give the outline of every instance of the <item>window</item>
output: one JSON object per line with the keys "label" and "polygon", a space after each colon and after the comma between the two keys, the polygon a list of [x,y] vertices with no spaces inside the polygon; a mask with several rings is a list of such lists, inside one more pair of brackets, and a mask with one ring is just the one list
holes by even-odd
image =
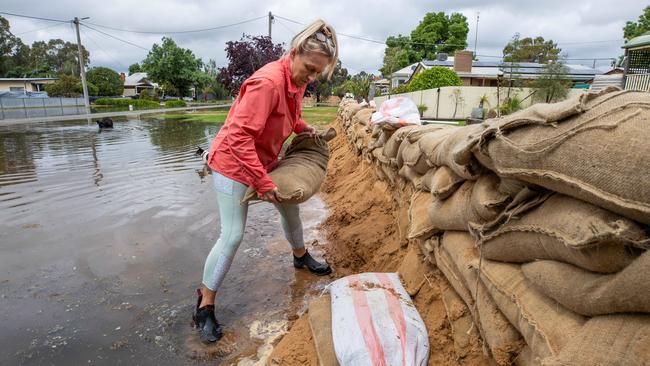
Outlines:
{"label": "window", "polygon": [[13,92],[24,92],[24,87],[10,87],[9,90]]}

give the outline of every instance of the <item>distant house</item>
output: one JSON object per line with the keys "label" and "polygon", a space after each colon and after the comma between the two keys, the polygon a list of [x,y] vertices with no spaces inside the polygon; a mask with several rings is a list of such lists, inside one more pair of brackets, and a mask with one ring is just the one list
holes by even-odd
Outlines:
{"label": "distant house", "polygon": [[50,84],[59,79],[57,78],[0,78],[0,91],[20,92],[24,93],[33,92],[40,92],[44,91],[45,85]]}
{"label": "distant house", "polygon": [[396,71],[390,75],[390,85],[392,89],[398,86],[407,82],[417,67],[419,63],[415,63]]}
{"label": "distant house", "polygon": [[139,73],[134,73],[128,76],[124,76],[124,89],[123,96],[128,97],[132,96],[139,95],[142,90],[148,90],[149,95],[153,94],[154,90],[158,88],[158,84],[151,81],[147,78],[147,73],[143,72],[137,72]]}
{"label": "distant house", "polygon": [[[514,63],[499,61],[474,61],[470,51],[459,51],[452,57],[447,57],[444,54],[436,60],[424,60],[408,67],[414,67],[408,78],[400,83],[408,82],[417,74],[434,66],[445,67],[452,69],[456,72],[465,86],[496,86],[500,80],[514,79],[519,83],[534,80],[544,74],[545,70],[545,64],[538,63],[522,62]],[[564,76],[575,83],[588,83],[592,81],[596,75],[602,74],[602,72],[596,69],[582,65],[570,64],[566,64],[567,74]]]}
{"label": "distant house", "polygon": [[378,78],[377,76],[371,83],[371,87],[373,87],[375,91],[375,95],[383,95],[388,94],[390,83],[391,82],[387,79],[383,78]]}
{"label": "distant house", "polygon": [[650,92],[650,32],[647,32],[642,35],[634,38],[625,43],[622,47],[625,51],[625,56],[624,83],[625,89],[642,90]]}

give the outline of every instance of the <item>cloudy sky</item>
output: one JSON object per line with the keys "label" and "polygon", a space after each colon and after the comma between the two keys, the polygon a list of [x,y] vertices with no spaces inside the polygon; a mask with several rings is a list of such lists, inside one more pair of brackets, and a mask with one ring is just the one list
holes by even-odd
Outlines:
{"label": "cloudy sky", "polygon": [[[227,61],[224,49],[226,41],[239,39],[242,34],[266,35],[268,31],[267,15],[269,11],[278,16],[272,27],[273,41],[288,44],[292,36],[303,27],[299,23],[307,23],[319,17],[331,23],[339,33],[383,42],[389,35],[408,34],[415,28],[426,12],[460,12],[468,18],[470,31],[468,35],[469,49],[473,49],[476,30],[476,16],[479,12],[477,55],[483,60],[496,60],[492,56],[500,56],[503,47],[517,31],[522,37],[539,35],[557,42],[570,62],[593,66],[594,58],[615,58],[621,54],[622,28],[628,19],[636,22],[646,4],[639,0],[606,1],[602,0],[580,1],[554,0],[537,1],[517,0],[482,0],[399,1],[376,0],[372,1],[256,0],[224,0],[202,1],[182,0],[134,1],[118,0],[88,1],[54,0],[48,1],[3,0],[0,11],[53,19],[68,20],[76,17],[90,17],[85,22],[93,29],[81,27],[82,42],[90,52],[91,66],[107,66],[119,71],[126,71],[128,65],[143,60],[153,43],[159,42],[164,33],[212,28],[248,21],[242,24],[201,32],[169,34],[180,46],[190,49],[205,61],[211,58],[216,60],[218,65],[225,65]],[[377,73],[382,64],[385,45],[340,35],[340,57],[344,66],[353,74],[362,71]],[[74,29],[68,24],[3,15],[10,21],[12,32],[22,38],[25,43],[56,38],[75,41]],[[610,62],[606,60],[597,60],[596,67],[605,68]],[[162,32],[157,34],[122,31]]]}

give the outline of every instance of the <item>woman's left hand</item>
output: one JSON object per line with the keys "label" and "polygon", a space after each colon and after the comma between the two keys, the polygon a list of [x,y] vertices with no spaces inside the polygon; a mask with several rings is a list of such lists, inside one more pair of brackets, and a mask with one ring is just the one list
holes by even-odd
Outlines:
{"label": "woman's left hand", "polygon": [[314,137],[316,135],[316,131],[315,127],[311,126],[312,125],[307,125],[303,131],[304,132],[309,133],[310,137]]}

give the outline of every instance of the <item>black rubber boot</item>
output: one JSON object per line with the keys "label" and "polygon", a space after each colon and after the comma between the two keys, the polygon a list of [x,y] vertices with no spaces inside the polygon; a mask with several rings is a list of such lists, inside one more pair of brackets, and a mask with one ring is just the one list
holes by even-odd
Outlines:
{"label": "black rubber boot", "polygon": [[323,276],[332,273],[331,267],[326,263],[321,263],[317,261],[307,252],[301,257],[293,256],[295,268],[308,268],[310,272],[319,276]]}
{"label": "black rubber boot", "polygon": [[207,344],[216,342],[223,337],[222,329],[215,317],[214,310],[214,305],[209,305],[199,308],[202,299],[202,295],[200,289],[197,289],[198,297],[195,311],[193,315],[193,320],[200,339],[202,343]]}

